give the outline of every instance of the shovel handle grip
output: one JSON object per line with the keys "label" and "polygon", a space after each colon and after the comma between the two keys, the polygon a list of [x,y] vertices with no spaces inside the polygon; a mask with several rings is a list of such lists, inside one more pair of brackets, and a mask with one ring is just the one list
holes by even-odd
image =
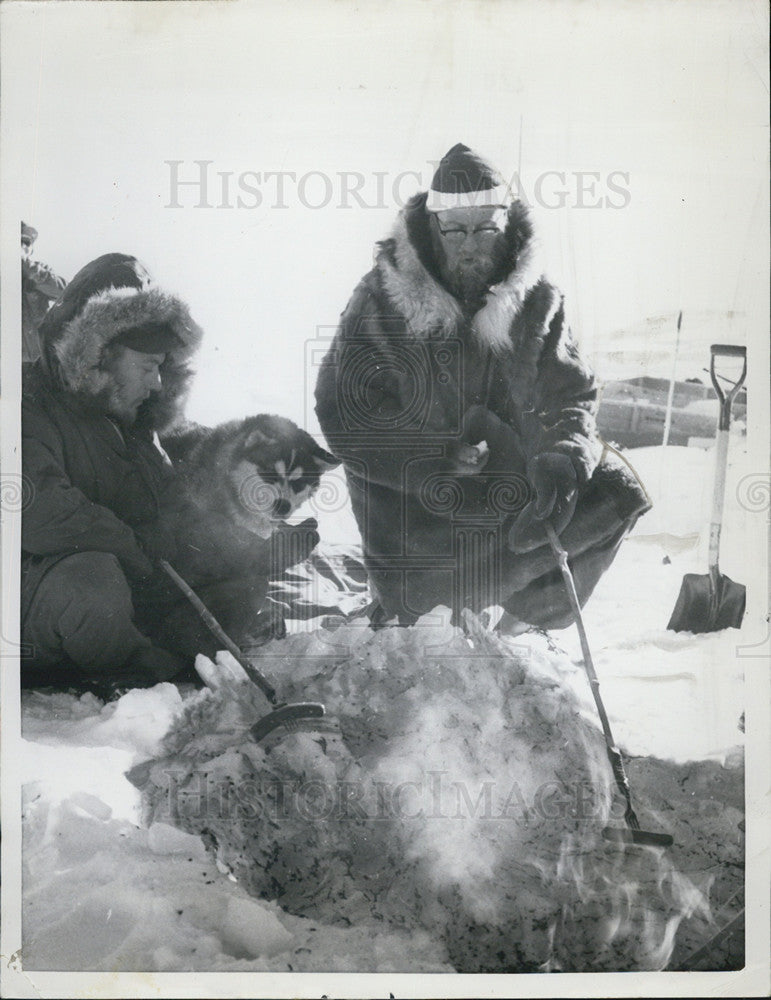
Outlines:
{"label": "shovel handle grip", "polygon": [[[747,364],[746,347],[741,345],[719,344],[712,344],[711,349],[710,376],[720,404],[719,430],[726,430],[730,429],[731,411],[733,403],[744,383],[747,372]],[[715,368],[716,357],[722,357],[743,358],[743,369],[738,379],[727,393],[723,389],[718,380]]]}
{"label": "shovel handle grip", "polygon": [[742,345],[724,344],[712,344],[710,349],[713,356],[725,356],[746,358],[746,347]]}

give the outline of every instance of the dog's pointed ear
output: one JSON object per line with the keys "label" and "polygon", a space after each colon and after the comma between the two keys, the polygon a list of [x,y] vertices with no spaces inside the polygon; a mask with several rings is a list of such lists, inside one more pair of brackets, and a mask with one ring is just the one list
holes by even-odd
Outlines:
{"label": "dog's pointed ear", "polygon": [[340,459],[336,458],[334,455],[322,448],[314,442],[313,456],[322,471],[328,471],[340,465]]}
{"label": "dog's pointed ear", "polygon": [[256,446],[271,446],[277,443],[276,439],[266,434],[258,427],[253,427],[244,438],[243,445],[244,452]]}

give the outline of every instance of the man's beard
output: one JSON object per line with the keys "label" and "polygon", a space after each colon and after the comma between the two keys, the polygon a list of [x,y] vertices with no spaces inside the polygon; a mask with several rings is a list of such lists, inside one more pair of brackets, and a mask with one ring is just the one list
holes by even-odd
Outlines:
{"label": "man's beard", "polygon": [[490,286],[490,281],[493,271],[492,261],[487,257],[482,260],[466,264],[459,264],[451,270],[447,271],[445,280],[452,294],[466,305],[474,305],[482,302]]}
{"label": "man's beard", "polygon": [[99,394],[99,407],[104,413],[124,426],[129,428],[135,424],[142,403],[132,403],[126,400],[120,387],[112,386]]}

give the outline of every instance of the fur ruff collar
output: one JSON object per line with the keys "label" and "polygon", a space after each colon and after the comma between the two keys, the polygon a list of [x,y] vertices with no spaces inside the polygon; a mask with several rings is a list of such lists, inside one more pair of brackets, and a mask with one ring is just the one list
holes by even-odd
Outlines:
{"label": "fur ruff collar", "polygon": [[[463,323],[463,314],[459,302],[441,283],[433,256],[425,208],[426,193],[413,198],[399,215],[390,238],[381,243],[377,259],[377,266],[386,295],[405,319],[412,335],[419,339],[438,337],[444,339],[455,335]],[[502,275],[488,292],[484,304],[471,320],[471,329],[480,344],[500,354],[512,349],[511,324],[521,308],[526,294],[541,278],[540,258],[529,211],[522,203],[516,202],[510,207],[505,232],[506,252]]]}
{"label": "fur ruff collar", "polygon": [[142,406],[137,422],[158,430],[164,429],[178,417],[193,375],[188,362],[200,345],[203,330],[192,320],[186,305],[179,299],[154,287],[140,289],[126,288],[111,288],[89,298],[83,308],[61,331],[49,348],[55,359],[56,378],[65,392],[84,402],[95,401],[111,388],[111,375],[100,367],[105,347],[124,331],[149,322],[168,325],[180,341],[180,346],[168,353],[160,369],[164,388]]}

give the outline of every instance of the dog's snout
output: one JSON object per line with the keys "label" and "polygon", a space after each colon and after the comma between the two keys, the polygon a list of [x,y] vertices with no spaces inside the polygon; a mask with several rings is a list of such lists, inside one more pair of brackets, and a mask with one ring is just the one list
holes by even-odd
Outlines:
{"label": "dog's snout", "polygon": [[290,513],[291,509],[291,504],[286,498],[280,498],[275,501],[272,507],[272,514],[277,517],[284,517]]}

